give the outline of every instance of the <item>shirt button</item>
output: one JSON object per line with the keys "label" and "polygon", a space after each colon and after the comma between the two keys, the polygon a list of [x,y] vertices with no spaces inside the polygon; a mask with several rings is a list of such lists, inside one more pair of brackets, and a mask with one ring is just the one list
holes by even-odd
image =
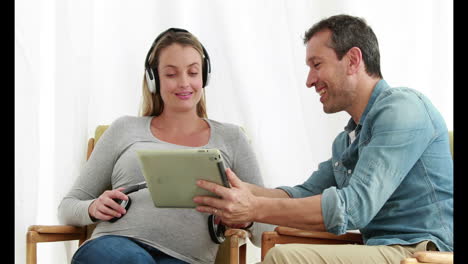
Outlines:
{"label": "shirt button", "polygon": [[335,162],[335,167],[338,166],[339,162]]}
{"label": "shirt button", "polygon": [[349,173],[347,174],[351,174],[352,172],[352,170],[350,168],[347,172]]}

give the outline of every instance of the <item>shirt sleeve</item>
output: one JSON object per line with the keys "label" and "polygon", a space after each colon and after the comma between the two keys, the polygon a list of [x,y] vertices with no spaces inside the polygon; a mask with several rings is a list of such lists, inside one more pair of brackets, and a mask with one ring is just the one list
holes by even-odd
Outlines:
{"label": "shirt sleeve", "polygon": [[351,229],[360,229],[366,226],[375,216],[395,191],[422,154],[433,137],[434,131],[432,123],[424,105],[417,96],[412,96],[402,92],[388,94],[375,104],[367,116],[361,132],[367,138],[360,138],[360,148],[358,161],[348,185],[341,189],[334,187],[329,188],[324,191],[322,197],[322,214],[327,231],[336,234],[342,234]]}
{"label": "shirt sleeve", "polygon": [[315,195],[320,194],[327,188],[331,186],[335,186],[336,182],[333,173],[332,160],[330,159],[326,161],[319,164],[318,168],[303,184],[297,185],[293,187],[287,186],[281,186],[276,189],[281,189],[288,193],[289,196],[293,198],[300,198],[307,197]]}

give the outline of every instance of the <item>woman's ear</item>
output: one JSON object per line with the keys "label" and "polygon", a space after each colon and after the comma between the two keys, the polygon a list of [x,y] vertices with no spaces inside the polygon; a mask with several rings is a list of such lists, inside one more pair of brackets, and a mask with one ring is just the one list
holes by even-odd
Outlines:
{"label": "woman's ear", "polygon": [[346,55],[348,59],[348,64],[347,73],[351,75],[357,73],[361,67],[361,66],[365,66],[362,63],[362,54],[361,50],[357,47],[352,47],[346,54]]}

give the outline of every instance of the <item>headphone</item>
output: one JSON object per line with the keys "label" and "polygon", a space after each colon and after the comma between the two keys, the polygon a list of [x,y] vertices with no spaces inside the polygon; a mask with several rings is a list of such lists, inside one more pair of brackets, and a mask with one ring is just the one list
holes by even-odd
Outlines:
{"label": "headphone", "polygon": [[[145,62],[145,76],[147,84],[149,89],[152,94],[159,93],[160,89],[159,77],[158,73],[157,68],[151,69],[149,59],[152,52],[157,43],[163,36],[169,32],[185,32],[189,33],[187,30],[178,28],[170,28],[160,34],[154,41],[152,45],[147,54]],[[207,86],[210,78],[211,68],[209,56],[207,52],[200,42],[203,52],[202,73],[203,83],[203,87]]]}
{"label": "headphone", "polygon": [[[125,194],[126,195],[138,191],[141,189],[147,188],[147,186],[146,182],[142,182],[142,183],[137,184],[126,188],[121,192]],[[116,202],[123,207],[124,207],[125,210],[128,210],[131,204],[131,199],[128,195],[128,200],[112,199]],[[114,217],[108,221],[112,223],[118,220],[125,215],[120,216],[122,217]]]}

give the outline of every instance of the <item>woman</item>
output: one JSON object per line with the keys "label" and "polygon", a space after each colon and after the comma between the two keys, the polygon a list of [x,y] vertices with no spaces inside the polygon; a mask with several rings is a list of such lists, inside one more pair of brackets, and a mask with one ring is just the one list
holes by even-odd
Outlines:
{"label": "woman", "polygon": [[[154,42],[147,56],[145,75],[143,83],[143,101],[141,109],[141,117],[124,116],[114,121],[101,137],[83,170],[68,194],[62,201],[59,207],[59,217],[62,223],[81,226],[98,222],[97,226],[90,239],[79,248],[73,257],[72,263],[213,263],[219,245],[211,241],[207,224],[208,215],[200,213],[193,209],[155,208],[146,188],[129,194],[133,205],[127,211],[112,199],[128,200],[127,196],[121,192],[127,187],[144,181],[136,155],[135,150],[142,149],[217,148],[222,152],[226,167],[231,168],[242,180],[256,184],[263,185],[255,155],[246,137],[239,126],[218,122],[207,118],[204,93],[204,87],[208,81],[210,69],[208,53],[193,35],[183,29],[169,29],[161,34]],[[108,222],[115,217],[122,217],[119,221]],[[253,239],[254,243],[258,244],[258,239]]]}

